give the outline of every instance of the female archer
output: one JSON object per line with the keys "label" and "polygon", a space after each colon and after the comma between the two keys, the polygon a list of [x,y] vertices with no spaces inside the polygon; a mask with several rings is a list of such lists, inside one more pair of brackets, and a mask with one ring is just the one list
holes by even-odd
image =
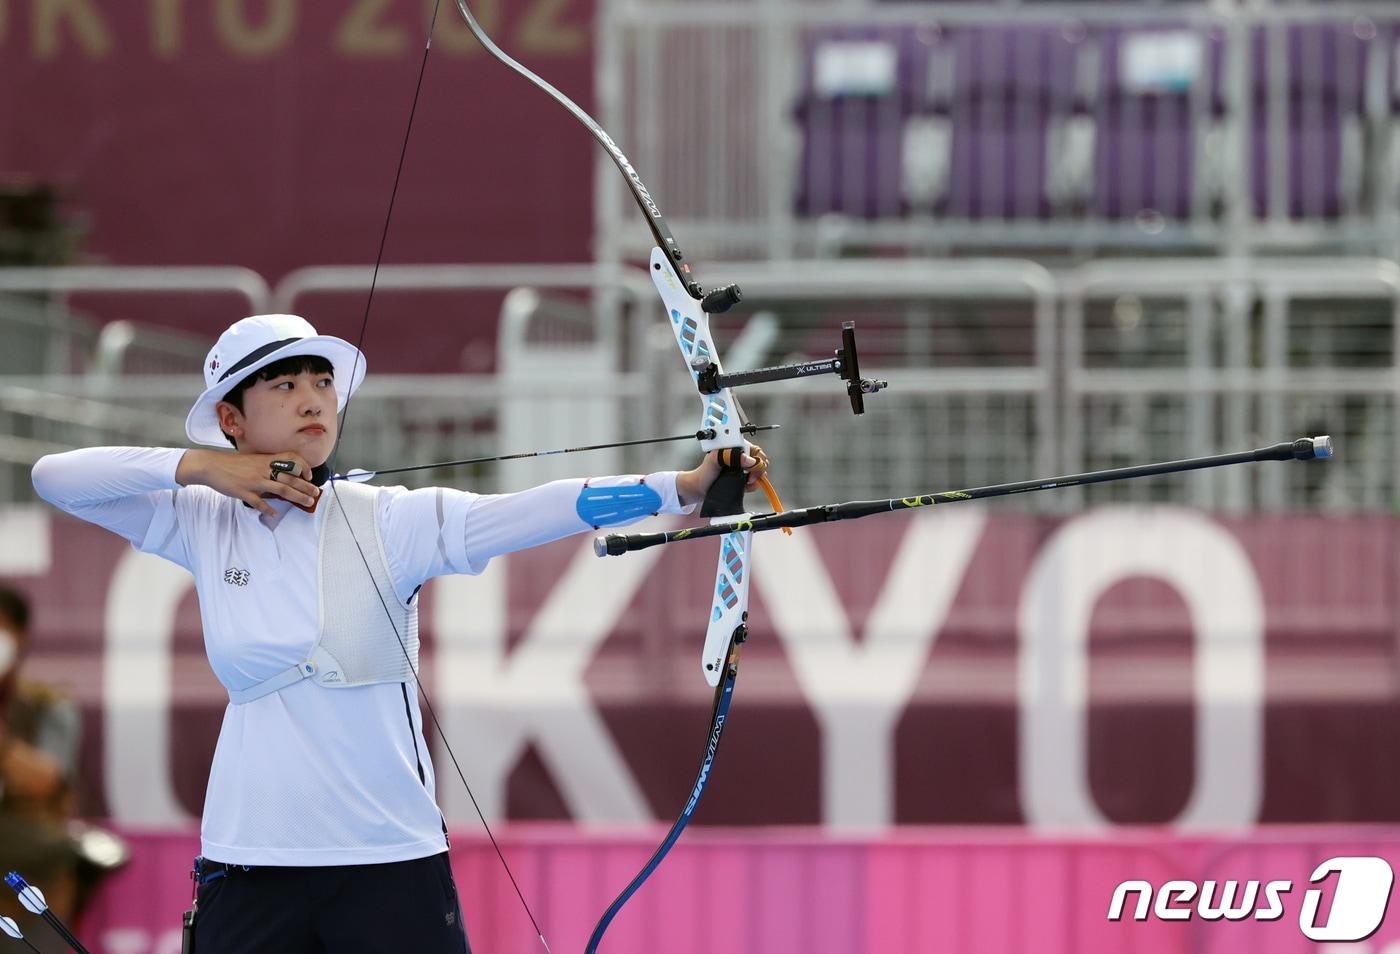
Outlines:
{"label": "female archer", "polygon": [[[206,388],[187,415],[186,434],[195,443],[229,450],[98,447],[44,457],[33,467],[33,484],[42,498],[188,570],[195,578],[208,660],[229,698],[210,772],[202,818],[194,939],[198,954],[233,952],[467,953],[469,947],[448,858],[448,841],[417,701],[417,590],[443,573],[481,573],[492,557],[654,514],[689,513],[721,472],[713,451],[692,471],[556,481],[514,494],[483,495],[443,488],[378,487],[331,479],[326,467],[337,442],[337,415],[363,380],[366,363],[356,347],[288,314],[241,319],[223,333],[204,363]],[[756,445],[741,461],[751,490],[768,465]]]}

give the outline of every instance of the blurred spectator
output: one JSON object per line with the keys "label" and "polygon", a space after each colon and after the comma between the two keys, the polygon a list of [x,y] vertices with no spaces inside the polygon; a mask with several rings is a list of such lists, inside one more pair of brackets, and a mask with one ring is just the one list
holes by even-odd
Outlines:
{"label": "blurred spectator", "polygon": [[[21,678],[21,670],[30,646],[29,605],[22,593],[0,583],[0,872],[16,870],[42,889],[53,912],[71,926],[81,911],[82,904],[100,879],[126,861],[125,846],[106,833],[73,821],[82,731],[80,707],[56,687]],[[9,891],[0,896],[0,912],[18,917],[22,911]]]}
{"label": "blurred spectator", "polygon": [[[76,707],[52,688],[21,679],[21,669],[29,648],[29,605],[17,590],[0,584],[0,870],[16,870],[42,888],[53,911],[66,922],[76,915],[78,856],[64,825],[71,814],[80,725]],[[14,897],[4,896],[6,914],[18,913]]]}

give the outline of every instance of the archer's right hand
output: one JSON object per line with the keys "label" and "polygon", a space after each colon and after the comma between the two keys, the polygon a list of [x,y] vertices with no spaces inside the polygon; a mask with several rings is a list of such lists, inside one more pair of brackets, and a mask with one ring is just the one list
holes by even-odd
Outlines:
{"label": "archer's right hand", "polygon": [[[182,485],[205,485],[231,498],[240,500],[264,514],[275,516],[276,510],[266,501],[270,498],[280,498],[303,507],[314,507],[321,490],[310,482],[312,467],[299,455],[292,452],[273,454],[251,454],[206,450],[190,450],[185,453],[177,467],[176,480]],[[273,474],[271,464],[277,460],[290,460],[297,466],[294,472]]]}

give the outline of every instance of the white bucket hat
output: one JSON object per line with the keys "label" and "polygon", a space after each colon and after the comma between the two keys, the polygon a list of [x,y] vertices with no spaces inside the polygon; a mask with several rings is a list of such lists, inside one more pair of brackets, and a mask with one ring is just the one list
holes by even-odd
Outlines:
{"label": "white bucket hat", "polygon": [[365,360],[356,347],[340,338],[318,335],[313,326],[303,318],[295,315],[274,314],[248,317],[233,324],[223,333],[206,357],[203,370],[207,388],[195,402],[186,420],[186,434],[193,443],[227,448],[229,442],[219,426],[215,407],[238,383],[267,365],[287,357],[309,355],[324,357],[334,368],[338,413],[363,381],[366,370]]}

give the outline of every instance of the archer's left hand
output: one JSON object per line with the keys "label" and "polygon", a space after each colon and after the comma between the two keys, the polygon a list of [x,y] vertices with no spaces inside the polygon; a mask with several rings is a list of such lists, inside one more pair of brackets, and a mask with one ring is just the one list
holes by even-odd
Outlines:
{"label": "archer's left hand", "polygon": [[[681,504],[687,506],[698,503],[704,499],[709,489],[722,471],[718,459],[720,450],[708,452],[697,468],[677,474],[677,491]],[[764,450],[758,444],[751,444],[748,452],[741,457],[741,465],[747,476],[745,491],[757,489],[760,479],[768,472],[769,462]]]}

